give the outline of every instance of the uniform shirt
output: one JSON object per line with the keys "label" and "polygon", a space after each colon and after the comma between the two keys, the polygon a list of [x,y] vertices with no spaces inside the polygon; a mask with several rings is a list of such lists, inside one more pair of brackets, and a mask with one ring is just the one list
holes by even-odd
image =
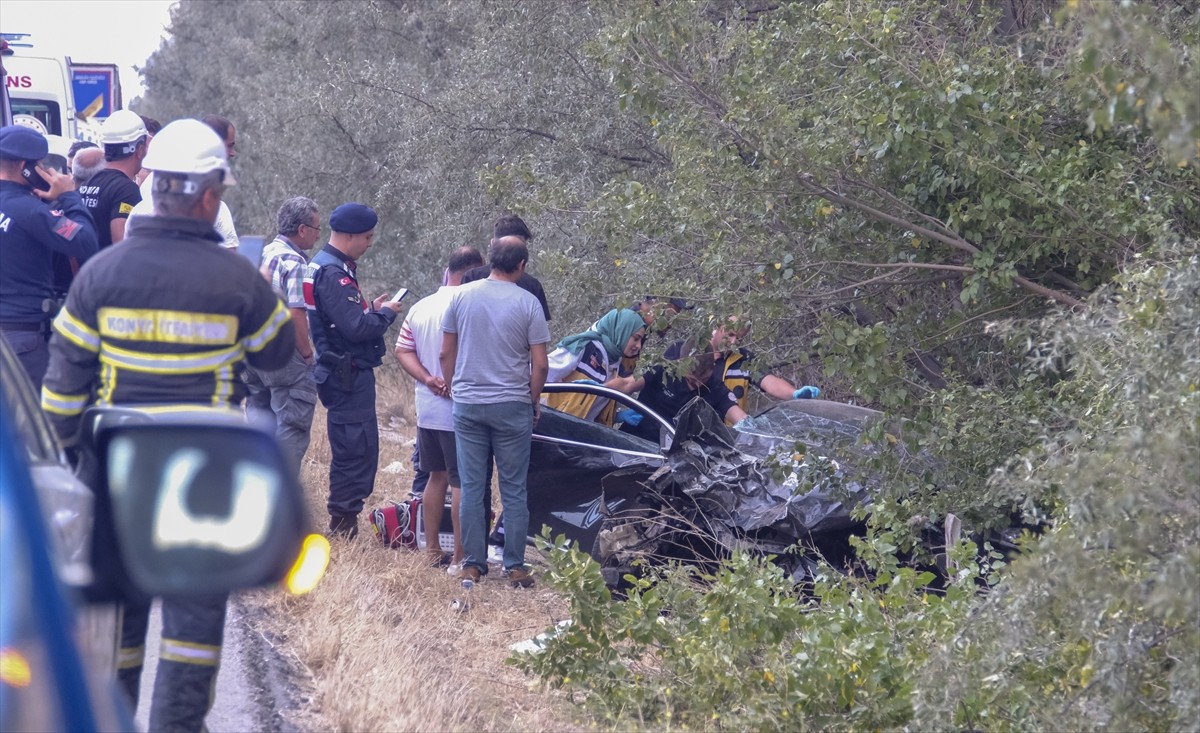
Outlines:
{"label": "uniform shirt", "polygon": [[96,231],[80,196],[74,192],[66,192],[55,202],[48,204],[37,197],[29,187],[12,181],[0,181],[0,321],[22,323],[39,323],[52,317],[53,309],[47,310],[47,302],[53,298],[53,253],[85,259],[97,251]]}
{"label": "uniform shirt", "polygon": [[755,353],[743,348],[726,353],[723,358],[718,358],[710,383],[710,389],[719,389],[721,385],[734,394],[738,404],[742,409],[746,408],[747,397],[750,384],[760,387],[764,375],[756,370],[752,370],[751,366]]}
{"label": "uniform shirt", "polygon": [[261,256],[261,272],[289,308],[305,309],[306,305],[303,292],[304,276],[309,261],[301,250],[297,247],[285,236],[279,235],[263,249]]}
{"label": "uniform shirt", "polygon": [[356,262],[332,246],[326,245],[306,267],[303,288],[310,330],[318,363],[314,370],[314,378],[321,384],[330,370],[321,362],[321,356],[327,352],[352,356],[355,367],[364,369],[380,366],[386,348],[382,337],[398,315],[390,309],[372,310],[372,303],[363,297],[356,278]]}
{"label": "uniform shirt", "polygon": [[[516,284],[536,297],[543,311],[544,318],[547,322],[551,320],[551,315],[546,296],[540,281],[524,272],[518,279]],[[489,265],[484,265],[472,269],[466,272],[461,281],[463,285],[489,278],[491,270]]]}
{"label": "uniform shirt", "polygon": [[457,334],[458,348],[452,387],[452,400],[466,404],[493,404],[505,402],[531,402],[530,354],[532,345],[549,343],[550,336],[540,303],[531,293],[514,283],[491,278],[458,287],[453,293],[442,322],[442,331]]}
{"label": "uniform shirt", "polygon": [[127,240],[96,255],[82,267],[54,324],[49,369],[43,385],[42,404],[61,438],[71,439],[88,404],[195,404],[219,406],[240,402],[245,387],[236,373],[242,360],[259,369],[277,369],[287,363],[295,347],[294,329],[287,309],[250,262],[219,246],[219,236],[205,223],[182,217],[139,217],[131,222]]}
{"label": "uniform shirt", "polygon": [[112,245],[111,222],[116,219],[128,218],[136,206],[142,199],[142,195],[136,183],[121,171],[114,169],[102,169],[78,189],[95,225],[101,250]]}
{"label": "uniform shirt", "polygon": [[[455,289],[451,286],[441,286],[437,292],[420,300],[410,308],[400,330],[397,342],[397,348],[413,351],[426,370],[435,377],[443,377],[439,357],[443,337],[441,325],[443,316]],[[417,381],[415,389],[417,422],[419,428],[447,431],[453,431],[452,400],[435,394],[424,384]]]}

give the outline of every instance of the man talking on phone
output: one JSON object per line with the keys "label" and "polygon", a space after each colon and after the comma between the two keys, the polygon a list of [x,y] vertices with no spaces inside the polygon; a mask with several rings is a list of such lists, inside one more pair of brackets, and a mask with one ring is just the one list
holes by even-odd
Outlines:
{"label": "man talking on phone", "polygon": [[350,539],[358,534],[357,520],[367,497],[372,493],[378,461],[379,438],[375,407],[376,391],[373,369],[379,366],[387,349],[383,337],[403,307],[390,293],[369,301],[362,295],[356,276],[357,262],[371,247],[378,218],[374,209],[360,203],[347,203],[339,206],[329,215],[330,241],[310,262],[304,275],[303,292],[316,359],[313,375],[321,402],[327,410],[327,426],[332,458],[330,466],[328,509],[330,515],[329,532]]}
{"label": "man talking on phone", "polygon": [[0,295],[0,331],[14,351],[39,392],[48,366],[50,324],[55,315],[53,256],[56,252],[82,261],[96,253],[98,248],[96,230],[71,177],[43,167],[37,163],[48,155],[48,142],[44,136],[27,126],[11,125],[0,128]]}

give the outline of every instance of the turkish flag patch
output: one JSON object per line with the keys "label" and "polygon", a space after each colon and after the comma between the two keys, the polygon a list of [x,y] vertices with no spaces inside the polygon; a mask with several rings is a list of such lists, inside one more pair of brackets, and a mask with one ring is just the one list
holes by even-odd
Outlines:
{"label": "turkish flag patch", "polygon": [[82,226],[73,221],[64,217],[59,220],[53,231],[62,238],[71,241]]}
{"label": "turkish flag patch", "polygon": [[353,280],[349,277],[342,277],[339,281],[339,286],[344,286],[353,284]]}

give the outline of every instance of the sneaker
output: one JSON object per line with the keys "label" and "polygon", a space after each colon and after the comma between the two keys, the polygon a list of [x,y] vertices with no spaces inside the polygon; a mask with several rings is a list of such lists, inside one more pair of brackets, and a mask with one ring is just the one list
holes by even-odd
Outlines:
{"label": "sneaker", "polygon": [[507,570],[507,581],[510,586],[516,588],[526,588],[531,587],[535,584],[535,580],[532,574],[524,567],[515,567]]}

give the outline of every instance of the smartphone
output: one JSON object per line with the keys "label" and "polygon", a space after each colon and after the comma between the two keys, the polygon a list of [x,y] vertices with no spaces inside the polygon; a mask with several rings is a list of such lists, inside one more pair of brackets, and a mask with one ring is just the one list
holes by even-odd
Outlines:
{"label": "smartphone", "polygon": [[39,174],[34,165],[31,165],[27,162],[21,169],[22,176],[37,190],[46,191],[50,191],[50,184]]}
{"label": "smartphone", "polygon": [[395,294],[391,300],[393,302],[401,302],[408,295],[409,291],[407,288],[401,287]]}

